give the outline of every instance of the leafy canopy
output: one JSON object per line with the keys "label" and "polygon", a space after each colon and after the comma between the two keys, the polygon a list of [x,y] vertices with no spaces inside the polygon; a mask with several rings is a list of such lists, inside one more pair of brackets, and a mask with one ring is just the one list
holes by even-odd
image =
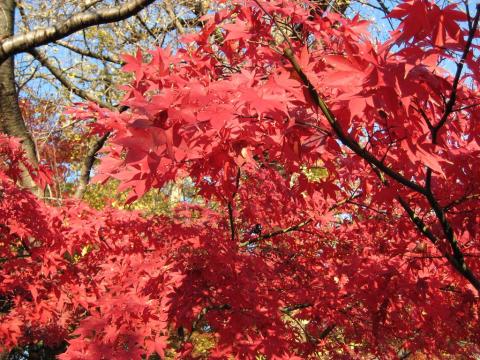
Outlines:
{"label": "leafy canopy", "polygon": [[69,342],[60,359],[139,359],[148,355],[193,357],[197,335],[205,332],[211,358],[307,358],[311,357],[344,358],[373,355],[394,358],[419,351],[429,355],[463,354],[470,359],[479,353],[478,293],[480,289],[479,216],[480,122],[478,110],[478,14],[465,13],[454,4],[441,8],[430,1],[405,1],[389,14],[400,22],[386,42],[373,41],[365,20],[318,11],[314,2],[261,0],[222,5],[220,11],[204,16],[200,32],[184,36],[181,50],[157,49],[125,58],[124,70],[135,74],[122,102],[129,111],[119,112],[88,104],[74,110],[78,118],[97,118],[93,133],[113,133],[97,174],[97,181],[119,180],[121,190],[130,190],[129,203],[152,189],[186,178],[194,184],[202,201],[188,199],[178,205],[169,218],[110,208],[94,210],[79,202],[66,201],[59,207],[48,206],[15,185],[18,147],[8,138],[0,139],[5,159],[1,174],[0,279],[1,343],[5,348],[41,342],[53,347]]}

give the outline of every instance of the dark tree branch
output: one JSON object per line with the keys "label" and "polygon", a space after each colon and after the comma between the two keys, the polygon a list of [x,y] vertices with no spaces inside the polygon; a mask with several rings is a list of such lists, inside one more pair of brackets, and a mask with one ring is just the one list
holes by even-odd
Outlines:
{"label": "dark tree branch", "polygon": [[155,40],[157,40],[157,35],[149,28],[147,24],[138,13],[136,16],[136,18],[142,26],[147,32],[150,36],[151,37]]}
{"label": "dark tree branch", "polygon": [[[480,282],[469,268],[465,262],[463,254],[459,248],[456,239],[450,226],[443,213],[443,223],[438,216],[438,208],[437,210],[431,205],[440,221],[446,237],[453,250],[453,255],[442,251],[442,254],[455,269],[479,291],[480,291]],[[397,199],[419,231],[431,241],[435,246],[439,239],[435,236],[428,226],[417,216],[406,200],[399,195]],[[379,178],[382,184],[389,187],[388,182],[376,168],[372,166],[372,168]],[[445,230],[444,226],[446,226],[449,231]],[[439,203],[435,204],[439,209]]]}
{"label": "dark tree branch", "polygon": [[67,20],[59,24],[45,28],[35,30],[22,34],[14,35],[6,39],[0,43],[0,64],[10,57],[21,52],[30,51],[36,47],[50,43],[61,39],[87,27],[120,21],[134,15],[156,0],[132,0],[123,5],[97,10],[93,10],[81,12],[74,15]]}
{"label": "dark tree branch", "polygon": [[284,313],[307,308],[311,307],[314,305],[311,303],[300,303],[302,304],[298,304],[287,306],[280,310]]}
{"label": "dark tree branch", "polygon": [[[454,111],[454,107],[456,100],[457,96],[457,92],[458,86],[463,69],[466,58],[470,51],[471,45],[477,29],[480,15],[480,4],[477,5],[477,11],[473,23],[470,27],[468,38],[460,61],[457,65],[456,73],[453,82],[450,96],[446,104],[444,113],[438,123],[434,126],[429,125],[430,130],[433,144],[437,144],[438,133],[448,119],[448,118]],[[431,186],[432,170],[429,168],[427,168],[426,175],[426,188],[429,193],[431,193]]]}
{"label": "dark tree branch", "polygon": [[348,134],[344,131],[326,104],[301,68],[293,52],[289,47],[283,51],[285,56],[289,61],[297,73],[308,90],[313,99],[315,104],[321,111],[342,143],[352,150],[356,154],[371,164],[375,166],[384,173],[401,184],[421,194],[425,194],[425,189],[420,185],[406,178],[402,175],[389,167],[383,163],[367,150],[363,148]]}
{"label": "dark tree branch", "polygon": [[328,326],[321,332],[321,334],[317,337],[320,339],[324,339],[335,329],[336,325],[337,324],[333,324]]}
{"label": "dark tree branch", "polygon": [[389,16],[390,12],[390,11],[386,5],[385,4],[383,0],[377,0],[377,4],[378,3],[381,10],[384,13],[391,28],[393,31],[394,27],[393,24]]}
{"label": "dark tree branch", "polygon": [[235,241],[236,234],[235,221],[233,212],[234,212],[233,202],[239,188],[241,172],[240,168],[238,168],[235,183],[236,188],[232,195],[231,200],[229,200],[227,205],[228,209],[229,221],[231,236],[231,241]]}
{"label": "dark tree branch", "polygon": [[[82,198],[85,192],[87,186],[90,181],[91,171],[93,167],[97,154],[104,145],[111,133],[108,132],[98,139],[91,145],[83,162],[80,170],[79,183],[78,187],[74,195],[75,198],[80,199]],[[127,106],[122,105],[116,108],[120,113],[129,110]]]}
{"label": "dark tree branch", "polygon": [[[461,58],[457,66],[456,72],[452,86],[450,97],[446,103],[444,112],[441,118],[435,126],[429,125],[430,133],[431,131],[432,144],[437,144],[437,138],[439,132],[446,122],[451,114],[454,112],[454,108],[457,97],[457,90],[461,75],[464,67],[465,61],[470,51],[471,45],[477,29],[480,15],[480,4],[477,4],[477,11],[471,27],[470,28],[468,38]],[[426,173],[425,185],[426,191],[432,199],[433,197],[431,186],[432,174],[432,169],[427,168]]]}
{"label": "dark tree branch", "polygon": [[443,208],[444,211],[447,212],[451,209],[463,203],[463,202],[480,198],[480,194],[472,194],[468,195],[465,195],[457,199],[452,201]]}
{"label": "dark tree branch", "polygon": [[89,149],[80,169],[79,184],[74,195],[75,198],[80,199],[82,198],[86,190],[86,187],[90,181],[91,171],[93,167],[97,153],[104,145],[108,138],[110,134],[108,132],[94,142]]}
{"label": "dark tree branch", "polygon": [[255,244],[263,240],[271,238],[280,235],[286,234],[290,232],[299,230],[312,222],[312,218],[302,222],[298,224],[282,229],[278,230],[262,235],[259,236],[253,239],[247,241],[240,244],[240,247],[244,247],[246,246]]}
{"label": "dark tree branch", "polygon": [[124,63],[123,61],[115,57],[108,54],[100,54],[93,52],[88,49],[83,49],[75,46],[67,42],[62,41],[58,41],[54,44],[56,44],[76,53],[80,55],[85,56],[103,61],[106,61],[114,64],[123,65]]}
{"label": "dark tree branch", "polygon": [[232,308],[233,307],[229,304],[221,304],[223,305],[213,306],[208,306],[206,307],[201,310],[192,324],[190,333],[186,341],[190,340],[193,333],[198,330],[198,326],[200,322],[201,322],[208,312],[215,311],[220,311],[231,310]]}
{"label": "dark tree branch", "polygon": [[440,223],[443,232],[452,250],[453,254],[449,260],[460,273],[480,292],[480,280],[476,278],[476,277],[467,265],[465,261],[463,253],[460,248],[456,237],[452,227],[446,217],[445,212],[435,198],[432,193],[428,193],[426,197],[430,205],[434,211],[436,216]]}
{"label": "dark tree branch", "polygon": [[232,201],[229,201],[227,205],[228,209],[229,221],[229,226],[231,234],[231,240],[234,241],[235,239],[235,234],[236,232],[235,227],[235,223],[233,211],[233,206]]}
{"label": "dark tree branch", "polygon": [[[244,242],[240,244],[240,247],[243,247],[257,243],[265,239],[268,239],[280,235],[286,234],[293,231],[302,231],[302,228],[310,224],[314,220],[310,219],[301,222],[295,225],[282,229],[271,232],[260,236],[254,239],[249,240]],[[354,194],[349,197],[343,200],[338,202],[334,205],[329,208],[329,212],[347,203],[351,203],[355,199],[361,196],[361,194]]]}
{"label": "dark tree branch", "polygon": [[[427,168],[427,176],[425,188],[423,187],[390,168],[380,161],[372,154],[362,147],[348,134],[344,131],[327,105],[321,97],[300,66],[291,48],[284,49],[284,56],[288,59],[313,98],[315,104],[321,111],[342,143],[352,150],[356,154],[365,160],[372,168],[380,171],[399,183],[411,189],[424,196],[428,201],[438,220],[442,227],[443,232],[452,249],[453,255],[445,254],[446,257],[456,270],[461,274],[480,292],[480,282],[465,263],[463,254],[459,247],[453,230],[447,219],[444,211],[433,195],[430,188],[431,180],[431,169]],[[457,72],[452,89],[452,94],[446,105],[446,109],[441,121],[435,126],[432,132],[432,140],[435,144],[437,132],[445,122],[452,110],[455,103],[456,91],[465,60],[478,24],[480,13],[480,3],[477,7],[477,13],[474,20],[474,24],[470,33],[462,59],[457,68]],[[415,217],[414,224],[424,233],[423,227]],[[387,181],[381,176],[382,182]]]}
{"label": "dark tree branch", "polygon": [[458,108],[452,110],[452,112],[457,112],[469,109],[470,108],[476,107],[480,105],[480,103],[476,103],[474,104],[468,105]]}
{"label": "dark tree branch", "polygon": [[457,92],[458,86],[462,72],[464,67],[465,61],[470,51],[473,39],[477,31],[480,15],[480,2],[476,8],[476,14],[474,18],[473,23],[469,31],[469,33],[462,56],[457,66],[456,72],[452,86],[451,93],[449,98],[446,104],[444,113],[442,117],[438,123],[434,127],[432,134],[432,142],[436,143],[438,133],[448,119],[448,118],[453,111],[454,107],[457,97]]}
{"label": "dark tree branch", "polygon": [[426,113],[421,107],[418,103],[416,108],[415,106],[414,108],[422,117],[425,121],[429,129],[429,130],[433,130],[433,126],[432,123],[428,117]]}
{"label": "dark tree branch", "polygon": [[[444,234],[448,242],[453,253],[453,256],[448,254],[450,263],[480,292],[480,282],[466,264],[463,253],[460,248],[452,227],[446,216],[445,209],[441,207],[434,195],[432,189],[432,169],[428,167],[426,171],[425,188],[425,195],[441,226]],[[438,133],[445,124],[453,111],[457,97],[458,86],[465,62],[471,48],[472,42],[477,30],[480,16],[480,4],[477,4],[476,14],[474,18],[460,62],[457,65],[456,73],[453,82],[450,96],[445,106],[445,110],[439,122],[430,129],[431,131],[432,144],[437,144]]]}

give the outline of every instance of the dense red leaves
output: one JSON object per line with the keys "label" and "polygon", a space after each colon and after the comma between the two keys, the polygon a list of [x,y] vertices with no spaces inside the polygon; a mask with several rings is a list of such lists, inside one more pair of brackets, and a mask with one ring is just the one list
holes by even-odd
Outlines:
{"label": "dense red leaves", "polygon": [[52,182],[52,173],[49,167],[42,163],[35,167],[30,164],[23,152],[21,144],[18,139],[0,134],[0,180],[11,179],[18,182],[22,176],[22,172],[27,172],[39,188],[43,190],[46,186]]}
{"label": "dense red leaves", "polygon": [[[202,32],[185,37],[185,47],[175,53],[165,48],[126,57],[126,70],[136,74],[123,102],[130,110],[120,113],[88,105],[76,111],[78,117],[96,117],[95,132],[110,131],[112,136],[96,178],[121,180],[120,189],[131,189],[130,201],[175,179],[188,177],[199,191],[201,206],[188,201],[179,204],[172,218],[143,218],[138,214],[109,209],[98,213],[77,202],[51,208],[18,188],[3,174],[0,218],[7,219],[0,229],[2,322],[0,329],[6,347],[43,340],[48,344],[65,340],[70,344],[61,359],[139,358],[174,348],[178,357],[192,357],[192,331],[212,334],[216,340],[210,358],[252,358],[263,353],[267,358],[307,358],[323,352],[331,358],[356,358],[370,353],[387,359],[418,350],[430,355],[461,354],[472,357],[478,352],[478,289],[465,272],[454,270],[459,260],[454,245],[458,245],[473,276],[480,276],[478,225],[480,149],[477,104],[478,69],[466,67],[454,89],[452,75],[438,65],[445,56],[462,55],[468,33],[462,22],[466,19],[454,5],[441,9],[429,1],[407,1],[390,13],[402,23],[386,44],[373,43],[366,21],[346,19],[334,14],[316,15],[302,2],[261,1],[228,8],[206,18]],[[318,108],[315,93],[305,87],[309,82],[326,102],[343,134],[336,130]],[[367,153],[406,180],[403,184],[362,159]],[[303,73],[295,70],[282,51],[290,46]],[[346,145],[349,141],[361,145],[356,156]],[[449,111],[447,105],[454,91],[457,100]],[[477,63],[468,57],[467,66]]]}
{"label": "dense red leaves", "polygon": [[412,1],[405,1],[389,13],[389,17],[403,20],[396,33],[391,37],[399,42],[404,42],[412,40],[418,42],[426,40],[439,47],[450,47],[463,49],[464,43],[464,36],[459,23],[466,22],[468,18],[466,13],[458,9],[456,4],[451,4],[442,9],[432,2],[427,0]]}

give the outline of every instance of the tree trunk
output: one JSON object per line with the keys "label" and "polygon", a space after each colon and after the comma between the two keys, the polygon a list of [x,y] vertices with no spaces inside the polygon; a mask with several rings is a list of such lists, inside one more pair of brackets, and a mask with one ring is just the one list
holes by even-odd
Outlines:
{"label": "tree trunk", "polygon": [[[35,168],[38,164],[37,154],[35,144],[31,135],[27,130],[19,105],[14,75],[14,59],[11,57],[0,65],[0,130],[7,135],[14,136],[21,139],[24,150],[27,158]],[[0,3],[0,39],[4,39],[13,35],[14,31],[14,24],[15,0],[2,0]],[[25,167],[23,167],[22,176],[22,185],[37,193],[38,191],[30,175]]]}

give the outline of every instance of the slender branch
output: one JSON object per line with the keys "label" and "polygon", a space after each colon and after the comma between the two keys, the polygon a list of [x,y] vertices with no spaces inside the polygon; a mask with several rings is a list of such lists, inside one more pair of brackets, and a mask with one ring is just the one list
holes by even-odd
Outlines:
{"label": "slender branch", "polygon": [[240,247],[243,247],[257,243],[263,240],[271,238],[280,235],[286,234],[293,231],[296,231],[304,227],[312,222],[312,218],[302,222],[298,224],[282,229],[278,230],[262,235],[259,236],[253,239],[247,241],[240,244]]}
{"label": "slender branch", "polygon": [[480,105],[480,103],[476,103],[474,104],[468,105],[458,108],[452,110],[452,112],[457,112],[469,109],[469,108],[476,107]]}
{"label": "slender branch", "polygon": [[383,0],[377,0],[377,4],[378,3],[381,10],[384,13],[391,28],[393,31],[394,27],[393,24],[389,16],[390,12],[390,11],[386,5],[385,4]]}
{"label": "slender branch", "polygon": [[115,108],[113,106],[98,98],[91,93],[87,91],[77,87],[71,82],[68,79],[64,74],[63,71],[56,67],[48,57],[37,49],[32,49],[28,52],[36,59],[46,68],[47,68],[52,75],[64,86],[73,93],[78,96],[86,100],[94,102],[105,108],[111,109]]}
{"label": "slender branch", "polygon": [[229,220],[231,235],[231,240],[234,241],[236,236],[234,213],[233,202],[239,188],[241,172],[240,168],[239,166],[237,173],[235,183],[235,190],[232,195],[231,200],[229,200],[227,205],[228,209]]}
{"label": "slender branch", "polygon": [[235,223],[233,211],[233,206],[232,201],[229,201],[227,205],[228,209],[229,220],[229,224],[231,235],[231,240],[234,241],[235,239],[236,230],[235,229]]}
{"label": "slender branch", "polygon": [[355,206],[370,210],[371,211],[378,213],[379,215],[386,216],[387,214],[387,212],[386,211],[382,211],[374,208],[370,205],[364,204],[350,200],[346,202]]}
{"label": "slender branch", "polygon": [[[442,230],[454,255],[448,255],[450,263],[480,292],[480,282],[466,264],[463,253],[460,248],[456,237],[452,227],[446,216],[445,209],[441,207],[434,195],[432,189],[432,169],[428,167],[426,171],[425,190],[424,194],[435,214],[442,228]],[[440,120],[431,130],[432,144],[437,144],[438,133],[448,119],[450,115],[454,110],[457,94],[458,86],[465,62],[471,48],[472,42],[477,30],[480,16],[480,4],[477,4],[477,8],[473,23],[470,28],[468,38],[460,61],[457,65],[456,73],[453,82],[450,96],[445,106],[445,110]]]}
{"label": "slender branch", "polygon": [[54,43],[83,56],[85,56],[103,61],[106,61],[114,64],[123,65],[124,63],[123,61],[114,56],[113,56],[106,54],[100,54],[93,52],[88,49],[85,49],[78,47],[75,46],[70,43],[62,41],[58,41]]}
{"label": "slender branch", "polygon": [[136,18],[142,26],[147,32],[154,40],[157,40],[157,34],[156,36],[147,24],[138,13],[136,16]]}
{"label": "slender branch", "polygon": [[[294,231],[302,231],[302,228],[310,224],[314,220],[310,219],[301,222],[295,225],[282,229],[271,232],[260,236],[254,239],[249,240],[244,242],[240,244],[240,247],[243,247],[257,243],[262,240],[271,238],[275,236],[282,235]],[[351,203],[355,199],[361,196],[361,194],[357,194],[353,193],[351,196],[338,202],[327,210],[331,211],[347,203]]]}
{"label": "slender branch", "polygon": [[356,154],[371,164],[375,165],[379,169],[393,179],[405,186],[421,194],[425,194],[425,189],[418,184],[408,179],[383,163],[367,150],[363,148],[348,134],[344,131],[326,104],[301,68],[293,52],[290,48],[287,48],[283,51],[285,56],[290,62],[304,84],[308,89],[313,99],[316,106],[320,108],[321,111],[342,143],[352,150]]}
{"label": "slender branch", "polygon": [[408,215],[411,220],[416,226],[418,230],[432,242],[432,244],[436,244],[438,240],[421,218],[417,216],[413,210],[409,205],[407,201],[400,196],[398,196],[397,199]]}
{"label": "slender branch", "polygon": [[474,18],[473,23],[469,31],[469,33],[462,56],[457,66],[456,72],[452,86],[451,93],[449,98],[446,104],[444,113],[442,117],[439,122],[435,126],[432,132],[432,142],[436,143],[437,136],[439,131],[446,122],[448,118],[453,111],[457,96],[457,92],[458,86],[462,72],[464,67],[465,61],[470,51],[473,39],[476,33],[478,26],[480,15],[480,2],[476,7],[476,14]]}
{"label": "slender branch", "polygon": [[23,81],[23,83],[17,85],[17,93],[21,93],[20,92],[28,83],[29,82],[37,75],[37,71],[39,70],[40,66],[37,64],[32,72],[28,77],[27,79]]}
{"label": "slender branch", "polygon": [[472,21],[470,12],[470,8],[468,2],[470,1],[466,0],[463,0],[464,6],[465,4],[465,9],[467,16],[467,21],[469,30],[471,30],[472,26]]}
{"label": "slender branch", "polygon": [[182,23],[178,18],[170,1],[171,0],[164,0],[164,3],[165,9],[173,22],[179,34],[183,35],[185,32],[185,30]]}
{"label": "slender branch", "polygon": [[[124,106],[116,107],[101,100],[89,92],[77,87],[72,83],[68,79],[59,68],[55,67],[49,59],[37,49],[32,49],[30,52],[37,60],[51,72],[60,83],[76,95],[86,100],[94,102],[105,108],[112,110],[117,109],[120,113],[128,109]],[[83,197],[91,177],[91,171],[95,162],[96,156],[99,151],[104,145],[110,134],[111,133],[107,133],[96,140],[89,148],[86,156],[83,161],[80,171],[79,178],[79,183],[74,195],[75,198],[80,199]]]}
{"label": "slender branch", "polygon": [[156,0],[132,0],[123,5],[115,6],[98,10],[93,10],[81,12],[74,15],[64,22],[45,28],[35,30],[9,37],[0,43],[0,64],[10,57],[21,52],[29,51],[39,46],[62,39],[78,31],[92,26],[120,21],[125,19],[137,13]]}
{"label": "slender branch", "polygon": [[[307,88],[315,104],[321,111],[340,140],[356,154],[365,160],[375,171],[380,171],[399,183],[409,188],[426,197],[442,226],[443,231],[453,251],[453,256],[447,253],[445,256],[458,272],[462,274],[479,292],[480,290],[480,282],[474,275],[468,267],[464,260],[463,255],[459,247],[452,228],[447,220],[444,212],[434,197],[430,189],[431,174],[431,170],[427,168],[427,175],[426,186],[424,187],[406,178],[402,175],[387,166],[364,148],[361,147],[355,139],[345,132],[327,105],[301,68],[295,56],[291,47],[284,49],[283,55],[287,58],[302,81]],[[447,103],[445,113],[441,120],[434,128],[432,133],[434,144],[436,140],[436,134],[448,117],[452,110],[455,102],[456,95],[456,91],[465,60],[469,51],[470,46],[478,25],[478,21],[480,14],[480,4],[477,4],[477,11],[472,28],[469,34],[466,47],[461,60],[457,68],[457,72],[454,82],[451,96]],[[419,221],[420,219],[412,218],[416,226],[424,233],[426,228]],[[382,181],[386,184],[386,179],[378,173]],[[411,217],[414,211],[407,211]],[[408,204],[404,203],[403,206]]]}
{"label": "slender branch", "polygon": [[324,339],[335,329],[336,325],[337,324],[333,324],[328,326],[321,332],[321,334],[317,337],[320,339]]}
{"label": "slender branch", "polygon": [[307,308],[311,307],[314,305],[311,303],[300,303],[302,304],[298,304],[287,306],[280,310],[284,313]]}
{"label": "slender branch", "polygon": [[[480,4],[477,4],[477,11],[472,25],[470,28],[468,37],[461,59],[457,65],[456,73],[453,82],[450,96],[446,104],[444,113],[438,123],[434,126],[429,122],[429,127],[431,134],[432,144],[437,144],[437,138],[440,130],[454,111],[455,102],[456,102],[458,86],[465,62],[466,59],[470,51],[471,45],[477,29],[480,15]],[[431,188],[432,174],[432,169],[427,166],[425,184],[426,194],[427,192],[432,199],[433,197]]]}
{"label": "slender branch", "polygon": [[443,232],[451,248],[453,253],[453,257],[449,260],[460,273],[480,292],[480,280],[476,278],[476,277],[467,265],[465,261],[463,253],[460,248],[456,237],[452,227],[446,217],[445,212],[435,198],[432,193],[428,193],[426,197],[430,205],[434,211],[436,216],[440,223]]}
{"label": "slender branch", "polygon": [[89,9],[97,4],[104,0],[92,0],[90,1],[86,1],[84,5],[80,8],[81,11],[85,11]]}
{"label": "slender branch", "polygon": [[433,126],[432,123],[428,117],[426,113],[421,107],[421,106],[417,104],[417,107],[413,107],[422,117],[425,121],[427,125],[430,130],[433,130]]}
{"label": "slender branch", "polygon": [[27,253],[29,254],[21,254],[17,255],[14,257],[6,258],[8,257],[0,257],[0,264],[3,263],[5,263],[9,261],[12,261],[24,258],[28,258],[31,257],[31,254]]}
{"label": "slender branch", "polygon": [[454,200],[448,204],[443,208],[445,212],[447,212],[452,208],[466,201],[480,198],[480,194],[473,194],[469,195],[465,195],[458,199]]}
{"label": "slender branch", "polygon": [[259,8],[271,19],[282,35],[289,48],[293,55],[293,48],[289,38],[286,34],[284,30],[284,27],[280,25],[276,18],[268,12],[258,0],[254,0],[254,1]]}
{"label": "slender branch", "polygon": [[[128,108],[124,106],[116,107],[103,101],[87,91],[77,87],[72,83],[68,79],[59,68],[55,67],[49,59],[37,49],[33,49],[29,51],[37,60],[51,72],[60,83],[76,95],[86,100],[94,102],[105,108],[112,110],[116,109],[121,112],[125,111]],[[83,161],[80,171],[79,180],[79,184],[75,192],[74,197],[78,199],[82,198],[90,181],[91,173],[98,151],[102,148],[111,133],[106,133],[92,144],[88,150],[87,154]]]}
{"label": "slender branch", "polygon": [[[444,234],[452,249],[454,255],[442,251],[442,255],[446,258],[451,265],[480,292],[480,282],[469,268],[465,262],[463,253],[458,246],[458,244],[452,229],[446,219],[445,214],[434,198],[427,195],[427,198],[431,205],[437,217],[440,221]],[[419,231],[431,241],[436,246],[438,239],[424,222],[415,213],[406,200],[399,195],[397,199]],[[388,186],[388,182],[376,168],[372,166],[372,168],[384,185]]]}
{"label": "slender branch", "polygon": [[311,307],[314,305],[311,303],[302,303],[285,307],[280,310],[283,313],[287,315],[298,324],[307,337],[316,342],[319,340],[325,339],[336,327],[336,324],[332,324],[328,326],[316,337],[312,336],[305,328],[301,323],[297,322],[297,319],[290,313],[296,310],[299,310]]}

